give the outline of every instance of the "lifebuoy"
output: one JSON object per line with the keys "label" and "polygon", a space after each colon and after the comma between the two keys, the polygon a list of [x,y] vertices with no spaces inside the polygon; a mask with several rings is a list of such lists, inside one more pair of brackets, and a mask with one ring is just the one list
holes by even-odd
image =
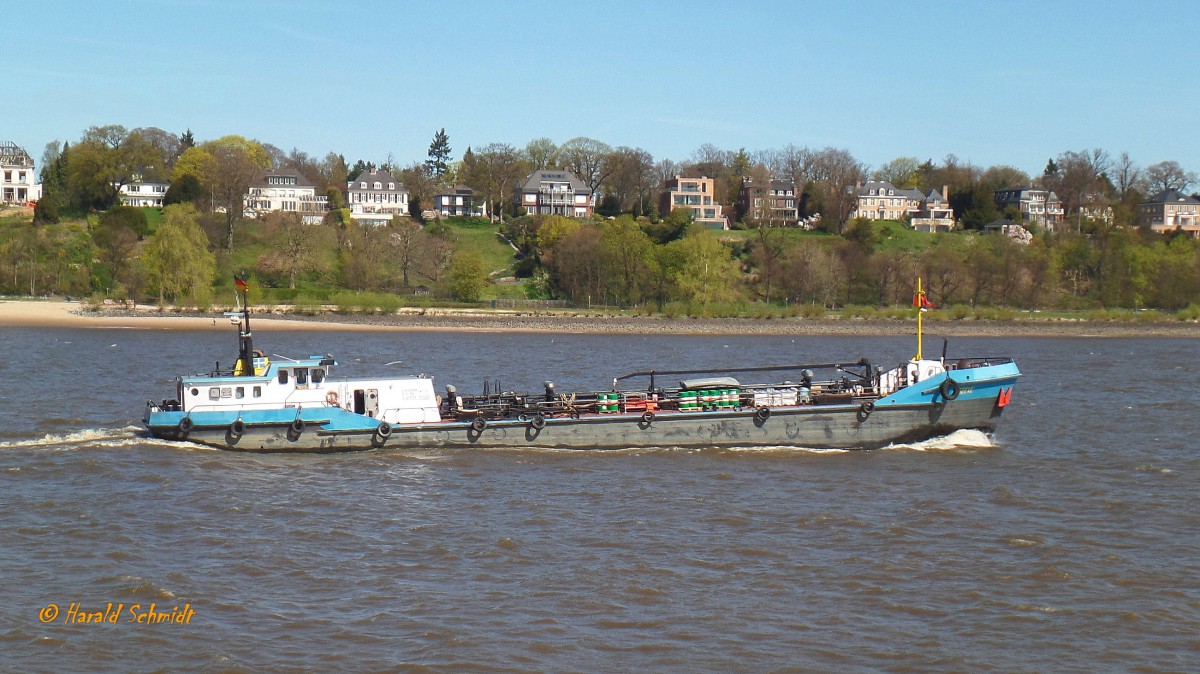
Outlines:
{"label": "lifebuoy", "polygon": [[188,417],[184,416],[178,423],[178,429],[180,433],[185,434],[189,433],[193,429],[194,425],[192,420]]}
{"label": "lifebuoy", "polygon": [[235,438],[239,438],[245,433],[245,423],[241,418],[237,418],[230,426],[229,433]]}
{"label": "lifebuoy", "polygon": [[655,418],[655,414],[651,411],[645,411],[641,416],[641,421],[646,424],[649,424],[653,422]]}
{"label": "lifebuoy", "polygon": [[326,395],[326,403],[337,406],[338,402],[338,395],[336,391],[330,390]]}
{"label": "lifebuoy", "polygon": [[940,384],[939,389],[940,394],[945,400],[950,401],[955,399],[959,396],[960,390],[959,384],[955,381],[949,378],[947,378]]}
{"label": "lifebuoy", "polygon": [[481,433],[485,429],[487,424],[485,420],[481,417],[477,417],[471,421],[471,426],[472,430],[477,433]]}
{"label": "lifebuoy", "polygon": [[771,411],[769,407],[763,406],[758,408],[755,412],[755,418],[761,422],[765,421],[770,417]]}
{"label": "lifebuoy", "polygon": [[305,425],[303,420],[298,417],[292,421],[290,425],[290,429],[294,434],[298,435],[302,433]]}
{"label": "lifebuoy", "polygon": [[389,438],[392,433],[392,426],[387,422],[380,422],[376,430],[377,436],[382,440]]}
{"label": "lifebuoy", "polygon": [[544,415],[540,414],[535,415],[530,422],[530,426],[535,430],[540,430],[545,427],[546,421]]}

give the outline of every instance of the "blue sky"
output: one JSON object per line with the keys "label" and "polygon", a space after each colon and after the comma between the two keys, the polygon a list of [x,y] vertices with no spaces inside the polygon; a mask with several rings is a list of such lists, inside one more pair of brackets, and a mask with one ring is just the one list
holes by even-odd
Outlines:
{"label": "blue sky", "polygon": [[503,141],[519,147],[542,135],[560,143],[577,135],[645,149],[658,159],[686,160],[701,144],[752,151],[786,146],[841,147],[873,168],[902,155],[939,161],[950,152],[980,167],[1005,164],[1039,174],[1048,158],[1064,151],[1101,147],[1116,155],[1126,150],[1142,166],[1169,159],[1200,171],[1200,87],[1194,78],[1200,15],[1191,2],[933,2],[831,1],[669,2],[419,2],[287,0],[42,0],[6,7],[5,89],[8,101],[0,118],[0,138],[22,144],[37,160],[49,140],[75,141],[89,125],[156,126],[178,134],[190,127],[199,141],[238,133],[291,150],[405,164],[424,159],[434,131],[445,127],[456,159],[467,146]]}

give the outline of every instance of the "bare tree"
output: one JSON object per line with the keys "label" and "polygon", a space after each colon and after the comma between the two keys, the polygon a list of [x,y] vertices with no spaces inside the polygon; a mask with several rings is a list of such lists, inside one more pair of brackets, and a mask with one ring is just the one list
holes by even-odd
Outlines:
{"label": "bare tree", "polygon": [[1143,180],[1143,173],[1141,168],[1132,160],[1127,152],[1123,152],[1114,164],[1112,175],[1119,197],[1123,203],[1131,193]]}
{"label": "bare tree", "polygon": [[853,157],[848,151],[835,148],[826,148],[815,154],[813,165],[814,178],[821,183],[819,190],[823,207],[823,222],[830,222],[837,232],[841,232],[854,205],[853,187],[862,181],[866,172],[864,166]]}
{"label": "bare tree", "polygon": [[1178,162],[1172,160],[1160,162],[1146,168],[1146,178],[1150,192],[1154,194],[1173,189],[1181,191],[1186,190],[1188,186],[1196,182],[1197,178],[1195,173],[1183,169]]}
{"label": "bare tree", "polygon": [[588,185],[593,198],[609,174],[610,168],[607,164],[606,158],[612,151],[611,147],[600,141],[585,137],[579,137],[566,141],[559,149],[559,160],[563,167],[573,173]]}
{"label": "bare tree", "polygon": [[550,138],[537,138],[529,142],[524,149],[523,157],[530,165],[532,170],[540,170],[557,168],[559,148]]}
{"label": "bare tree", "polygon": [[610,153],[607,159],[609,166],[609,179],[608,190],[619,202],[621,210],[636,215],[642,215],[648,210],[647,203],[651,195],[657,192],[656,178],[652,156],[644,150],[621,146]]}

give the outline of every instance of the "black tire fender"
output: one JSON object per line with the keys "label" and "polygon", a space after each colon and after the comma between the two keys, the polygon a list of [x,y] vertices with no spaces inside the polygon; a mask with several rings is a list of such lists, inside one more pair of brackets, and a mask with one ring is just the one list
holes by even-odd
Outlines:
{"label": "black tire fender", "polygon": [[301,434],[303,432],[305,425],[304,421],[298,417],[291,422],[290,427],[291,432],[297,435]]}
{"label": "black tire fender", "polygon": [[178,427],[179,432],[186,435],[194,428],[194,424],[190,417],[184,416],[178,423],[177,429]]}
{"label": "black tire fender", "polygon": [[471,421],[471,427],[474,432],[478,433],[482,433],[487,426],[487,422],[481,417],[477,417]]}
{"label": "black tire fender", "polygon": [[755,412],[755,418],[761,422],[765,422],[771,415],[771,410],[768,406],[763,406],[757,408]]}
{"label": "black tire fender", "polygon": [[948,377],[939,385],[939,392],[943,399],[947,401],[951,401],[957,398],[960,392],[960,385],[955,381]]}
{"label": "black tire fender", "polygon": [[654,412],[647,410],[641,416],[641,421],[646,424],[649,424],[653,422],[655,418]]}
{"label": "black tire fender", "polygon": [[546,418],[541,414],[537,414],[531,419],[529,423],[531,427],[535,430],[541,430],[546,424]]}
{"label": "black tire fender", "polygon": [[241,437],[245,431],[245,423],[241,418],[237,418],[230,426],[229,431],[232,436],[236,438]]}
{"label": "black tire fender", "polygon": [[382,420],[376,429],[376,435],[382,440],[389,438],[393,431],[391,424]]}

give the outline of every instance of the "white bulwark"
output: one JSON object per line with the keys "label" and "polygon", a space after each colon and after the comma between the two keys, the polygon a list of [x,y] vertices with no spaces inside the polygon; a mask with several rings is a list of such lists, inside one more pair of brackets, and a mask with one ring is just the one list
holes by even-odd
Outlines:
{"label": "white bulwark", "polygon": [[0,141],[0,201],[6,204],[25,204],[38,201],[41,195],[41,186],[37,183],[33,160],[25,150],[10,141]]}

